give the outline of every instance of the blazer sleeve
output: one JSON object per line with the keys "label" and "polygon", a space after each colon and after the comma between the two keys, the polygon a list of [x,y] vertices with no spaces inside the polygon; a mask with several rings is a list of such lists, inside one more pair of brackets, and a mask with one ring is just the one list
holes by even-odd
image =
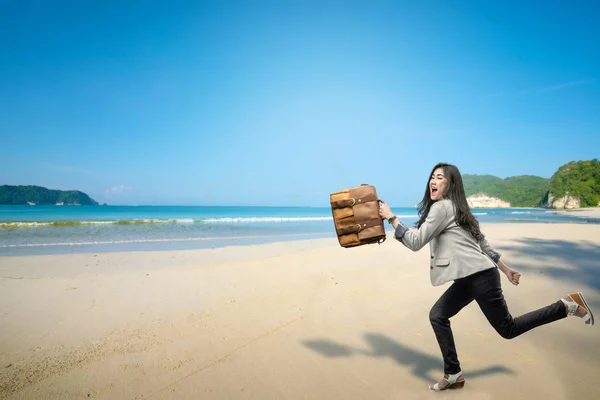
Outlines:
{"label": "blazer sleeve", "polygon": [[448,209],[445,203],[438,201],[431,206],[429,213],[424,223],[418,228],[409,228],[401,223],[398,226],[395,231],[395,238],[405,245],[408,248],[414,251],[418,251],[428,243],[448,226]]}
{"label": "blazer sleeve", "polygon": [[493,250],[487,240],[486,240],[484,236],[479,242],[480,247],[485,254],[486,254],[496,263],[498,262],[501,256],[501,254]]}

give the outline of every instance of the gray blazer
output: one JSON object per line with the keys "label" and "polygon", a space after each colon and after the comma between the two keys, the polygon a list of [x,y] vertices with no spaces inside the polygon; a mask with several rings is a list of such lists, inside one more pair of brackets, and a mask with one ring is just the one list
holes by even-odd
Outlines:
{"label": "gray blazer", "polygon": [[406,247],[414,251],[418,251],[428,243],[430,243],[430,278],[433,286],[439,286],[449,281],[465,277],[484,270],[495,267],[501,255],[493,250],[485,238],[478,242],[465,230],[455,222],[455,210],[451,200],[445,199],[436,202],[431,206],[428,216],[420,228],[409,228],[400,223],[395,231],[395,238],[401,242]]}

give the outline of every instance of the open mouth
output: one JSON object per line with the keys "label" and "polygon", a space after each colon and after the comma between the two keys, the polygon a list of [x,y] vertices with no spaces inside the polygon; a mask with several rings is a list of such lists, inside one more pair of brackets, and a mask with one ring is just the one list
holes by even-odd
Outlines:
{"label": "open mouth", "polygon": [[432,186],[431,190],[431,194],[434,195],[437,193],[438,189],[437,188],[433,188]]}

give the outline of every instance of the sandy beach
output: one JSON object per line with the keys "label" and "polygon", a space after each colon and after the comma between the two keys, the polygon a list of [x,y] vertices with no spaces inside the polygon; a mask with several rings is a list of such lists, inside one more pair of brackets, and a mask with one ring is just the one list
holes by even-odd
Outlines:
{"label": "sandy beach", "polygon": [[600,207],[594,208],[584,208],[568,210],[557,210],[558,213],[563,215],[576,216],[582,218],[600,218]]}
{"label": "sandy beach", "polygon": [[[204,250],[0,257],[0,399],[420,399],[449,398],[472,399],[600,399],[600,327],[587,328],[580,319],[569,317],[510,340],[502,339],[489,324],[475,302],[451,320],[467,384],[463,390],[441,393],[428,392],[427,386],[442,376],[442,358],[428,319],[429,309],[448,286],[432,287],[429,280],[429,247],[413,254],[390,236],[385,243],[343,250],[334,238]],[[510,266],[522,272],[521,284],[514,288],[503,276],[503,287],[509,308],[514,316],[548,305],[571,291],[583,291],[600,319],[600,224],[483,224],[482,229],[492,245]]]}

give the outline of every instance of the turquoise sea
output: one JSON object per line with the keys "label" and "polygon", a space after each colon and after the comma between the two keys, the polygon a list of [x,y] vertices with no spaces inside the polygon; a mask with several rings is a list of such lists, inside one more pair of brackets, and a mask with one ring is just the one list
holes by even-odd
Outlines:
{"label": "turquoise sea", "polygon": [[[35,254],[152,250],[208,248],[313,238],[335,238],[330,207],[245,207],[173,206],[0,206],[0,256]],[[474,209],[473,214],[482,222],[525,222],[548,223],[564,222],[579,223],[600,223],[600,220],[580,218],[575,215],[561,215],[545,209],[512,209]],[[417,219],[417,210],[413,208],[391,208],[407,226],[413,226]]]}

